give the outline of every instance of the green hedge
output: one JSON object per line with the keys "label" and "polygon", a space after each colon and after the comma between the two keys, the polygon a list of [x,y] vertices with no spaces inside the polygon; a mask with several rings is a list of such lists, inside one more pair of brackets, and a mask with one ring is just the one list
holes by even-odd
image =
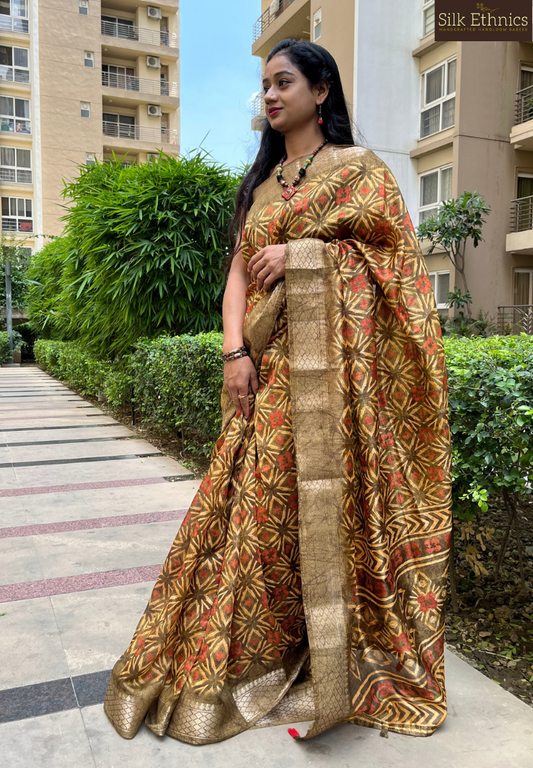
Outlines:
{"label": "green hedge", "polygon": [[132,353],[116,361],[102,360],[76,343],[40,339],[33,345],[36,362],[54,376],[74,387],[83,395],[96,396],[103,395],[112,409],[134,402],[136,412],[145,422],[168,432],[180,432],[184,439],[184,445],[208,456],[220,432],[221,424],[220,395],[223,382],[223,365],[220,356],[222,350],[223,334],[216,331],[195,335],[162,336],[154,340],[142,339],[137,343]]}
{"label": "green hedge", "polygon": [[[10,356],[9,341],[9,335],[7,331],[0,331],[0,364],[8,362]],[[13,330],[13,339],[14,351],[19,350],[23,342],[22,336],[15,330]]]}
{"label": "green hedge", "polygon": [[[447,363],[453,457],[453,511],[458,517],[470,518],[487,508],[487,501],[492,494],[511,494],[516,503],[530,496],[533,477],[533,338],[523,333],[519,336],[444,338]],[[220,432],[221,424],[220,395],[223,382],[223,366],[220,356],[224,334],[211,332],[195,335],[163,336],[154,340],[140,339],[132,353],[116,362],[100,360],[76,343],[45,340],[37,341],[34,349],[37,362],[50,373],[75,387],[84,395],[104,394],[111,408],[129,404],[133,395],[136,412],[148,423],[170,433],[181,433],[186,446],[208,456]]]}

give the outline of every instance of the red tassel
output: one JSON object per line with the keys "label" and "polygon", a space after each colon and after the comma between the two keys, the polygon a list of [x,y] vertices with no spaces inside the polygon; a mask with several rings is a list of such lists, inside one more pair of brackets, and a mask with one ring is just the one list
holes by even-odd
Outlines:
{"label": "red tassel", "polygon": [[289,735],[294,738],[296,738],[300,737],[300,736],[299,732],[295,729],[293,728],[289,728],[288,731]]}

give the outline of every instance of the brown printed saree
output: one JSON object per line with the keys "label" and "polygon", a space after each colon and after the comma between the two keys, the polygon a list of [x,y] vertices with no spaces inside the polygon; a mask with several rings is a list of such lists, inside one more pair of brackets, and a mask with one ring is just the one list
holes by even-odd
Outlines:
{"label": "brown printed saree", "polygon": [[[249,285],[243,335],[259,374],[259,393],[249,395],[252,408],[248,422],[235,408],[225,387],[222,392],[223,424],[209,467],[171,548],[132,639],[112,671],[104,708],[118,733],[132,739],[144,719],[153,732],[196,744],[220,741],[251,727],[312,720],[306,739],[342,721],[419,736],[431,735],[446,717],[443,645],[445,599],[451,528],[451,461],[446,366],[437,311],[428,272],[403,198],[390,168],[369,148],[327,146],[316,156],[295,196],[286,202],[274,176],[256,188],[242,247],[245,260],[269,243],[289,243],[286,273],[268,292]],[[297,159],[284,170],[288,179],[299,169]]]}

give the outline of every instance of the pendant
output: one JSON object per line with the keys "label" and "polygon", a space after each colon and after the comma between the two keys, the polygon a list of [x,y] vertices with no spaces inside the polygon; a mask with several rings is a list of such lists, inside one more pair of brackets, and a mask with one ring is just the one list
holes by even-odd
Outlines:
{"label": "pendant", "polygon": [[289,200],[296,192],[296,188],[292,185],[288,185],[284,190],[282,194],[283,195],[284,199]]}

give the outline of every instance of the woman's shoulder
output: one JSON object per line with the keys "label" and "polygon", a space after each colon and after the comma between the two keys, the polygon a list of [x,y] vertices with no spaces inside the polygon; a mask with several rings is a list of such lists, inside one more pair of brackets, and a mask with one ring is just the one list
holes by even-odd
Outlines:
{"label": "woman's shoulder", "polygon": [[381,168],[387,170],[386,163],[370,148],[359,145],[332,145],[332,155],[335,169],[343,167],[353,170],[371,170]]}

